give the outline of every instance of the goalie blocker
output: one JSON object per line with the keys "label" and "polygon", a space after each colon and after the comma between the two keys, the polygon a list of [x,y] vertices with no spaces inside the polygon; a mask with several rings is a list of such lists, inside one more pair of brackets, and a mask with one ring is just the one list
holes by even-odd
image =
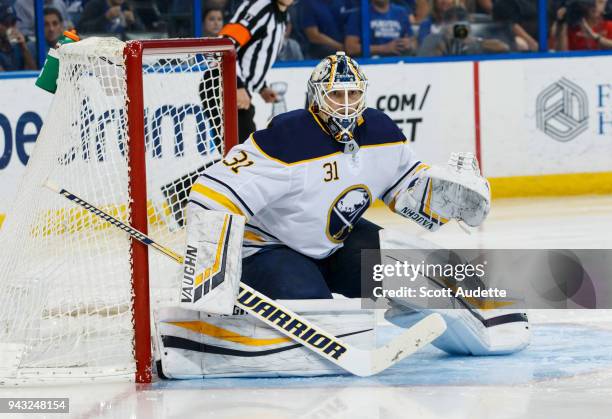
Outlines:
{"label": "goalie blocker", "polygon": [[205,312],[215,314],[232,314],[239,287],[242,269],[242,245],[244,230],[245,218],[239,215],[203,209],[200,205],[190,202],[186,209],[189,222],[186,227],[187,233],[186,247],[180,289],[180,308]]}

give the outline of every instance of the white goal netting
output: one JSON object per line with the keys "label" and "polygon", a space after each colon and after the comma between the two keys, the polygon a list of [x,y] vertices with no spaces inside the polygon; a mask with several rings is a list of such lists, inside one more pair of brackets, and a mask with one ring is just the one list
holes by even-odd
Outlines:
{"label": "white goal netting", "polygon": [[[126,222],[130,221],[129,204],[128,118],[124,43],[113,38],[91,38],[61,48],[58,90],[21,182],[13,210],[9,212],[0,236],[0,383],[30,378],[108,376],[124,375],[133,379],[134,368],[130,241],[127,235],[42,185],[49,180]],[[138,181],[146,182],[148,207],[149,235],[178,252],[183,253],[184,208],[191,184],[203,169],[222,156],[224,150],[223,79],[220,52],[174,52],[169,48],[156,55],[144,54],[142,64],[144,101],[147,177]],[[173,299],[181,266],[153,252],[149,254],[152,303]]]}

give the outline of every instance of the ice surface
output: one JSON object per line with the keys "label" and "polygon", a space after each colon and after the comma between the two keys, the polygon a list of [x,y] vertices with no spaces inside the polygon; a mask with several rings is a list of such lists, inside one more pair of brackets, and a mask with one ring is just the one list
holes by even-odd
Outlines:
{"label": "ice surface", "polygon": [[[93,385],[62,387],[0,389],[0,397],[71,397],[71,416],[114,418],[140,417],[147,418],[337,418],[530,418],[579,419],[612,417],[612,311],[531,311],[533,343],[526,351],[515,355],[484,358],[448,356],[430,346],[376,377],[365,378],[344,376],[304,378],[247,379],[225,379],[161,382],[148,386],[129,384]],[[467,235],[454,223],[433,234],[424,233],[416,226],[380,208],[368,211],[366,217],[394,231],[396,235],[416,234],[445,247],[552,248],[612,248],[612,196],[499,200],[494,202],[491,215],[483,227]],[[391,333],[388,329],[381,338],[389,338]]]}

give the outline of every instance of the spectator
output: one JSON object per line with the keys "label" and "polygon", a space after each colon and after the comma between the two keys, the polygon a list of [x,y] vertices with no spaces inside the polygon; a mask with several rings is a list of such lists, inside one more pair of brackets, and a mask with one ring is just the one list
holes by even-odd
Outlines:
{"label": "spectator", "polygon": [[331,4],[331,8],[332,12],[342,27],[343,31],[345,31],[349,19],[352,14],[356,12],[359,12],[361,4],[361,0],[334,0]]}
{"label": "spectator", "polygon": [[[202,4],[204,9],[218,9],[222,11],[223,17],[223,22],[227,21],[231,18],[233,13],[239,4],[243,0],[202,0]],[[183,3],[187,4],[188,11],[190,14],[193,1],[191,0],[177,0]]]}
{"label": "spectator", "polygon": [[305,35],[310,44],[309,47],[309,56],[316,58],[322,58],[343,49],[344,31],[339,14],[334,14],[333,7],[334,0],[312,0],[303,4],[302,17],[302,27]]}
{"label": "spectator", "polygon": [[[370,47],[372,55],[406,55],[414,48],[413,32],[409,20],[410,11],[400,6],[390,3],[390,0],[372,0],[370,3]],[[361,13],[355,12],[349,18],[346,31],[345,44],[345,48],[348,55],[353,56],[361,55],[362,51],[361,44]]]}
{"label": "spectator", "polygon": [[587,50],[612,49],[612,20],[608,20],[604,18],[604,13],[606,9],[606,0],[574,0],[567,3],[566,7],[560,9],[560,14],[558,15],[562,20],[560,27],[561,38],[559,44],[559,49],[564,50]]}
{"label": "spectator", "polygon": [[414,0],[414,4],[413,11],[414,20],[411,24],[418,24],[424,20],[429,14],[430,6],[430,0]]}
{"label": "spectator", "polygon": [[[411,24],[415,24],[423,19],[427,14],[428,5],[425,10],[422,5],[427,4],[427,0],[391,0],[395,4],[404,7],[409,13],[409,19]],[[420,16],[422,17],[418,18],[417,17],[418,12],[423,12],[424,9],[425,13]]]}
{"label": "spectator", "polygon": [[223,26],[224,22],[223,10],[217,7],[211,7],[204,10],[203,17],[202,28],[203,36],[208,37],[213,37],[218,36]]}
{"label": "spectator", "polygon": [[32,70],[36,69],[36,64],[30,52],[24,36],[18,29],[16,25],[17,18],[12,8],[8,6],[0,6],[0,71]]}
{"label": "spectator", "polygon": [[303,53],[299,44],[295,39],[290,38],[292,27],[290,19],[287,23],[287,27],[285,33],[284,42],[278,55],[278,61],[299,61],[304,59]]}
{"label": "spectator", "polygon": [[[161,14],[166,17],[169,37],[176,37],[180,38],[193,36],[192,20],[193,10],[193,1],[189,0],[157,0],[157,7]],[[202,4],[203,10],[220,10],[222,13],[222,18],[224,22],[231,18],[231,7],[228,0],[202,0]],[[211,36],[205,34],[203,29],[203,36]]]}
{"label": "spectator", "polygon": [[47,54],[49,49],[54,47],[62,35],[64,31],[64,22],[61,13],[57,9],[50,7],[44,9],[44,14],[43,12],[44,19],[45,51],[45,55]]}
{"label": "spectator", "polygon": [[[14,4],[15,11],[18,18],[18,27],[23,34],[27,37],[35,36],[35,23],[34,0],[16,0]],[[51,7],[57,10],[61,15],[63,21],[68,21],[67,6],[63,0],[44,0],[42,6],[46,8]]]}
{"label": "spectator", "polygon": [[133,30],[139,30],[141,27],[137,21],[133,12],[129,4],[124,0],[89,0],[84,7],[78,27],[82,32],[97,33],[111,33],[124,35],[126,31]]}
{"label": "spectator", "polygon": [[456,0],[433,0],[433,9],[431,14],[420,23],[417,36],[418,45],[422,44],[426,36],[431,33],[435,34],[439,33],[442,25],[442,17],[443,13],[452,7]]}
{"label": "spectator", "polygon": [[510,23],[512,31],[515,37],[516,47],[518,51],[538,51],[539,47],[537,40],[538,36],[538,2],[531,0],[495,0],[493,7],[493,19],[499,21],[505,21]]}
{"label": "spectator", "polygon": [[442,24],[440,32],[436,34],[429,34],[424,40],[418,51],[419,56],[469,55],[487,53],[497,53],[508,52],[510,49],[506,43],[496,39],[487,39],[477,38],[469,34],[470,30],[469,17],[467,11],[462,6],[455,6],[444,12],[442,19]]}

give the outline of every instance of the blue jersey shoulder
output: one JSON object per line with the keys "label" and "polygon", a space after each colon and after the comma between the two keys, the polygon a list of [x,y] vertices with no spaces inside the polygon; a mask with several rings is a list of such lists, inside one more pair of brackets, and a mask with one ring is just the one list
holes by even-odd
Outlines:
{"label": "blue jersey shoulder", "polygon": [[356,133],[360,146],[375,145],[381,145],[390,143],[405,142],[406,138],[395,122],[383,112],[372,108],[367,108],[362,114],[364,122],[358,126]]}
{"label": "blue jersey shoulder", "polygon": [[[333,140],[320,120],[308,110],[301,109],[292,111],[276,116],[265,129],[253,132],[253,142],[267,157],[272,158],[286,164],[294,164],[335,154],[343,151],[342,145]],[[362,115],[363,119],[355,131],[355,136],[360,146],[370,146],[401,142],[405,142],[406,138],[395,122],[384,113],[372,108],[367,108]]]}
{"label": "blue jersey shoulder", "polygon": [[269,157],[280,161],[286,164],[293,164],[330,155],[339,152],[340,148],[330,137],[311,112],[304,109],[300,109],[283,113],[273,118],[267,128],[253,133],[253,141],[260,150]]}

